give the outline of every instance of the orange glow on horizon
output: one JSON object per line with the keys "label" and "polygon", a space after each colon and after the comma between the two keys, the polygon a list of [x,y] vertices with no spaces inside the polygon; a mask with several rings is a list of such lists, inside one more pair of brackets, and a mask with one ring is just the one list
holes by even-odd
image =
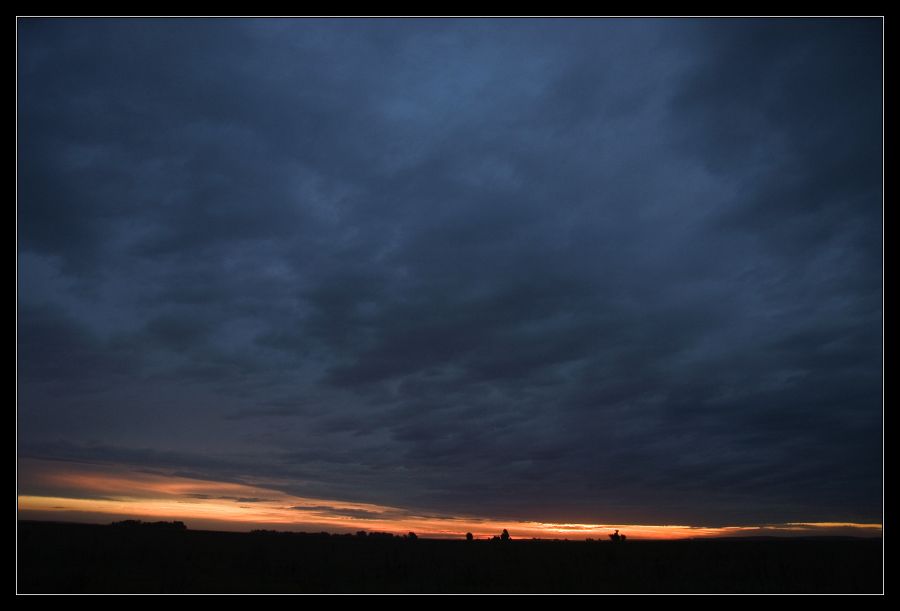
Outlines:
{"label": "orange glow on horizon", "polygon": [[411,531],[425,537],[462,537],[468,531],[481,538],[498,534],[506,527],[514,538],[603,539],[616,528],[633,539],[668,539],[766,534],[853,532],[853,534],[881,536],[882,524],[861,524],[838,522],[805,523],[753,526],[707,527],[680,525],[587,524],[503,521],[472,516],[423,516],[401,508],[372,504],[293,496],[269,487],[230,482],[220,482],[144,472],[110,472],[110,468],[30,460],[28,483],[31,493],[18,495],[19,517],[45,519],[73,519],[90,522],[107,522],[125,517],[148,520],[182,520],[190,527],[211,527],[230,530],[269,529],[344,532],[360,530],[405,533]]}

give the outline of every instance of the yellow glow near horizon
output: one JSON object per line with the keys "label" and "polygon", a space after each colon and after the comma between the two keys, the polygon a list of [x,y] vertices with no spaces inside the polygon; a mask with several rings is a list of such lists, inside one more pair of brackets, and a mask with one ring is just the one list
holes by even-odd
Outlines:
{"label": "yellow glow near horizon", "polygon": [[881,524],[858,524],[846,522],[799,522],[775,525],[716,527],[677,525],[587,524],[498,520],[469,516],[422,516],[397,507],[293,496],[265,486],[203,480],[154,473],[132,472],[106,467],[29,461],[27,483],[35,492],[18,496],[19,516],[46,519],[74,519],[91,522],[111,521],[112,517],[160,520],[181,520],[192,526],[245,530],[264,528],[283,530],[326,530],[337,532],[360,530],[402,533],[413,531],[421,536],[442,537],[461,537],[468,531],[479,537],[496,535],[506,528],[514,538],[603,539],[616,528],[634,539],[667,539],[775,533],[852,533],[881,536]]}

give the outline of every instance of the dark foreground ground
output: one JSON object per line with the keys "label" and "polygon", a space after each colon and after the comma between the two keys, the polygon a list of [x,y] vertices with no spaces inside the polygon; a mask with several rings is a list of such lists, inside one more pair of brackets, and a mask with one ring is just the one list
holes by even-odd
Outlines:
{"label": "dark foreground ground", "polygon": [[534,541],[460,541],[271,533],[231,533],[135,527],[121,527],[20,521],[18,527],[18,592],[559,592],[882,592],[882,548],[880,540],[849,539],[713,540],[598,542]]}

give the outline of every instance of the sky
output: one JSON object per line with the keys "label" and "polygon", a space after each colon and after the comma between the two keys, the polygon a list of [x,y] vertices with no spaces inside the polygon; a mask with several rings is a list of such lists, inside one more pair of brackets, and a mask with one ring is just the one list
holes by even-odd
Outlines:
{"label": "sky", "polygon": [[101,521],[115,515],[184,518],[192,525],[269,525],[306,530],[405,529],[444,534],[517,525],[519,534],[586,532],[608,526],[691,528],[696,533],[809,525],[881,525],[883,499],[883,25],[880,19],[289,20],[18,19],[17,24],[17,481],[20,515]]}

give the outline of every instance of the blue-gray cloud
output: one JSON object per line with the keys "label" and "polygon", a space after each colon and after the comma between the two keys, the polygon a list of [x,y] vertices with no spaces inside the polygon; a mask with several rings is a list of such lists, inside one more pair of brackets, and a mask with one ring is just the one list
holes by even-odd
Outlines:
{"label": "blue-gray cloud", "polygon": [[19,437],[22,454],[69,460],[113,462],[234,481],[275,480],[287,492],[435,512],[560,521],[679,522],[697,524],[880,519],[882,466],[882,28],[879,20],[25,20],[18,28],[18,255]]}

